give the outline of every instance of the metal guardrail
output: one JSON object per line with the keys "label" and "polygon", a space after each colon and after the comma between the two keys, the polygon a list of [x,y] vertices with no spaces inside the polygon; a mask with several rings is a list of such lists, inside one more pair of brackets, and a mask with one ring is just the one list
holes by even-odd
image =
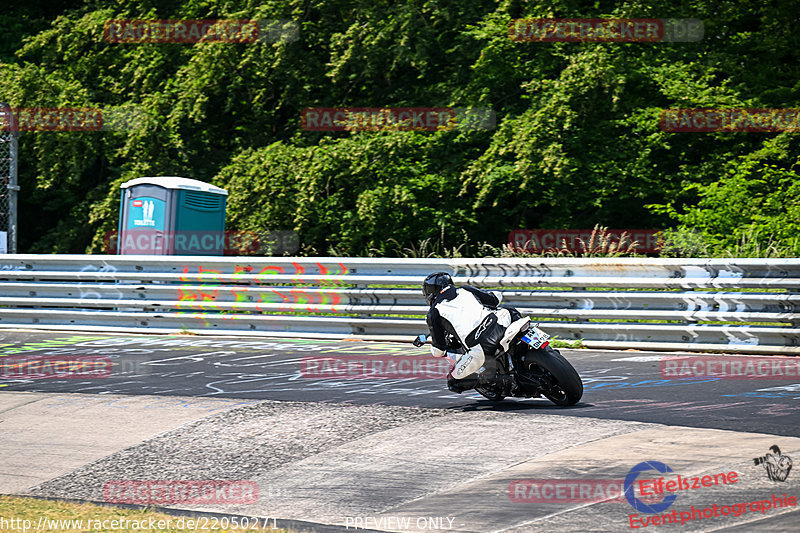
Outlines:
{"label": "metal guardrail", "polygon": [[436,271],[449,271],[457,283],[502,290],[505,303],[542,322],[543,328],[565,340],[582,339],[588,347],[715,351],[770,354],[800,354],[800,259],[642,259],[638,258],[458,259],[289,258],[67,255],[0,255],[0,327],[57,329],[67,326],[86,330],[155,333],[185,331],[201,333],[405,340],[426,329],[424,318],[427,309],[418,286],[427,274]]}

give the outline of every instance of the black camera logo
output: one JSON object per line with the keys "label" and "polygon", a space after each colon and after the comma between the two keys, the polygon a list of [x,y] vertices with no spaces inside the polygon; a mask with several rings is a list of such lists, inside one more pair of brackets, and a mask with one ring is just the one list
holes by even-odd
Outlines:
{"label": "black camera logo", "polygon": [[754,458],[753,460],[755,465],[764,465],[768,478],[772,481],[778,481],[782,482],[786,480],[792,468],[792,459],[788,456],[781,453],[780,448],[776,445],[770,446],[770,452],[763,456]]}

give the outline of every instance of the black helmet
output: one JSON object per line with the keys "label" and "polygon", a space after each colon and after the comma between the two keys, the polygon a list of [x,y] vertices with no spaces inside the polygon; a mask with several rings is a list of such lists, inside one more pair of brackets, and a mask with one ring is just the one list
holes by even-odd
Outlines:
{"label": "black helmet", "polygon": [[437,272],[431,274],[426,277],[423,283],[423,293],[429,305],[432,304],[434,297],[446,287],[453,284],[451,276],[445,272]]}

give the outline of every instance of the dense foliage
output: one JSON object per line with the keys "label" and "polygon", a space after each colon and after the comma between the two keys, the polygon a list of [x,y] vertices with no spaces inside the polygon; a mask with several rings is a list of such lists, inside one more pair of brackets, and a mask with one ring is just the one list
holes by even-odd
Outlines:
{"label": "dense foliage", "polygon": [[[799,12],[795,1],[693,0],[676,1],[482,0],[138,0],[50,2],[39,0],[5,6],[0,21],[0,99],[18,107],[128,107],[142,113],[129,128],[102,132],[21,133],[21,252],[100,252],[104,233],[117,227],[120,182],[145,175],[180,175],[211,182],[230,190],[228,225],[233,230],[297,230],[304,254],[392,254],[428,238],[441,249],[503,243],[510,230],[520,228],[669,228],[669,254],[800,254],[799,133],[666,133],[658,127],[662,108],[735,107],[800,108],[800,36],[795,30]],[[705,23],[705,37],[697,43],[517,43],[508,38],[508,21],[525,17],[580,17],[699,18]],[[392,132],[309,132],[299,126],[301,109],[320,106],[485,106],[496,111],[497,127],[484,131]],[[110,43],[103,38],[104,23],[111,19],[216,19],[291,19],[299,24],[299,39],[267,43]]]}

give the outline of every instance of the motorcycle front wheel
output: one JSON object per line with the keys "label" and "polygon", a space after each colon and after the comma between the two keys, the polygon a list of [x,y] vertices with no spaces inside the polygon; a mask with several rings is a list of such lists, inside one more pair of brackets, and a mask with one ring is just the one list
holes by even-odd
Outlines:
{"label": "motorcycle front wheel", "polygon": [[555,349],[549,346],[535,350],[529,350],[525,357],[525,366],[532,377],[544,386],[540,393],[558,406],[572,406],[579,402],[583,393],[583,386],[580,376],[571,364]]}

